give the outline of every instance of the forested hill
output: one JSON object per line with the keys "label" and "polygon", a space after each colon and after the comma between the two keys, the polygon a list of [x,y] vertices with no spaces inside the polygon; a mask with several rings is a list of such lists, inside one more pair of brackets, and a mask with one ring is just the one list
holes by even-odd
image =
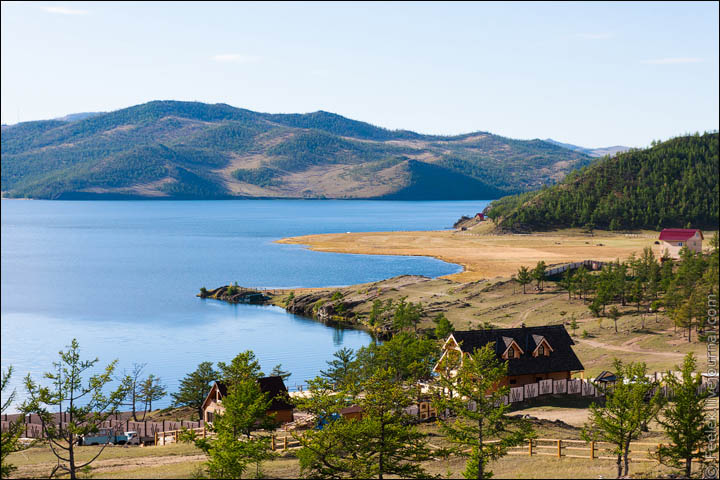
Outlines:
{"label": "forested hill", "polygon": [[719,206],[718,147],[718,132],[699,135],[678,137],[643,150],[634,150],[601,160],[569,175],[559,184],[539,191],[506,197],[492,203],[487,213],[498,222],[500,229],[514,231],[543,230],[566,227],[581,227],[590,224],[597,228],[610,229],[656,229],[675,227],[717,228]]}
{"label": "forested hill", "polygon": [[538,188],[561,180],[567,173],[593,161],[588,155],[539,140],[515,140],[481,132],[449,137],[422,135],[414,132],[388,130],[323,111],[307,114],[264,114],[220,104],[213,105],[194,102],[156,101],[112,112],[71,115],[54,120],[29,122],[2,127],[2,191],[4,196],[39,198],[244,198],[249,197],[304,198],[486,199]]}

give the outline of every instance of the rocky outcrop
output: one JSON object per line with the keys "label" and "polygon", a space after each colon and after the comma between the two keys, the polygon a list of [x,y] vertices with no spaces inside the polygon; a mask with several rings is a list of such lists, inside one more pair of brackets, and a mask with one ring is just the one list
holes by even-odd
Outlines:
{"label": "rocky outcrop", "polygon": [[268,304],[271,298],[261,291],[235,286],[224,286],[213,290],[207,290],[203,288],[197,296],[204,298],[211,298],[225,301],[231,303],[258,304]]}

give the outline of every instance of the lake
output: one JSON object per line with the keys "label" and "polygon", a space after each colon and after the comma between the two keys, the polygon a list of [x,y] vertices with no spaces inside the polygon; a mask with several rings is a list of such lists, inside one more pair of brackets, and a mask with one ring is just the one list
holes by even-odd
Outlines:
{"label": "lake", "polygon": [[[229,304],[195,297],[201,287],[213,288],[236,281],[243,286],[274,288],[336,286],[375,281],[403,274],[417,274],[433,277],[459,272],[460,266],[425,257],[356,255],[312,252],[301,246],[272,243],[279,238],[316,233],[446,229],[461,215],[471,215],[487,206],[488,201],[450,201],[416,202],[304,200],[152,201],[29,201],[4,199],[1,203],[1,298],[2,368],[15,367],[12,385],[22,394],[21,378],[29,372],[37,379],[57,360],[57,352],[77,337],[84,358],[99,357],[102,365],[117,357],[120,371],[130,368],[134,362],[147,364],[145,372],[159,375],[173,392],[181,378],[203,361],[228,361],[242,350],[253,349],[266,373],[279,363],[293,374],[288,381],[290,388],[316,376],[337,349],[347,347],[356,349],[372,341],[364,331],[332,328],[274,307]],[[159,407],[168,406],[170,398],[158,403]]]}

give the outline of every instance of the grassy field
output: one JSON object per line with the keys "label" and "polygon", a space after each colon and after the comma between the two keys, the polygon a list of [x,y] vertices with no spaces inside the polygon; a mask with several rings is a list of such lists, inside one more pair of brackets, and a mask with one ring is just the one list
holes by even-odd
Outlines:
{"label": "grassy field", "polygon": [[[160,447],[108,447],[99,459],[92,464],[93,468],[83,476],[95,478],[192,478],[205,460],[204,455],[193,446],[185,444]],[[557,458],[550,456],[528,456],[523,453],[518,455],[509,455],[491,464],[496,478],[586,478],[613,475],[615,466],[613,460]],[[8,461],[18,467],[12,478],[34,478],[47,476],[55,463],[47,446],[38,446],[22,452],[12,454]],[[300,468],[297,460],[291,451],[261,465],[265,478],[299,478]],[[581,422],[576,425],[540,420],[532,420],[538,438],[557,438],[567,440],[579,439]],[[428,472],[451,478],[458,478],[465,467],[465,458],[453,456],[446,458],[438,458],[422,464]],[[581,404],[575,405],[571,403],[559,406],[539,405],[512,412],[512,415],[530,415],[540,418],[543,411],[555,408],[555,414],[563,415],[566,411],[584,411]],[[635,462],[630,469],[633,474],[653,478],[667,469],[651,462]],[[429,443],[436,446],[448,446],[435,423],[421,425],[421,429],[430,435]],[[641,442],[660,442],[665,440],[657,430],[655,425],[651,423],[649,432],[643,435]],[[80,459],[86,459],[97,451],[97,447],[80,447]],[[255,472],[254,466],[246,476],[253,479]]]}

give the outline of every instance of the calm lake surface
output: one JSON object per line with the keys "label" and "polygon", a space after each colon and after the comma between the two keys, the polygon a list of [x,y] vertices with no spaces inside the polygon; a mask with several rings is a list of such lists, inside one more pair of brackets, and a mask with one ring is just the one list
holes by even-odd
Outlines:
{"label": "calm lake surface", "polygon": [[[147,363],[146,373],[155,373],[175,392],[180,379],[203,361],[228,361],[242,350],[253,349],[267,374],[278,362],[293,373],[288,382],[290,387],[314,377],[339,347],[359,348],[372,340],[364,331],[334,329],[275,307],[236,305],[194,297],[200,287],[213,288],[236,281],[242,286],[273,287],[336,286],[375,281],[401,274],[419,274],[433,277],[461,271],[459,266],[424,257],[374,256],[312,252],[301,246],[274,244],[274,239],[314,233],[446,229],[461,215],[471,215],[487,206],[488,201],[415,202],[304,200],[158,201],[87,201],[69,202],[2,200],[1,263],[1,298],[2,368],[14,366],[13,384],[21,395],[21,378],[29,372],[38,380],[72,338],[78,338],[84,358],[99,357],[102,366],[117,357],[120,370],[130,368],[134,362]],[[170,404],[168,398],[157,406]]]}

